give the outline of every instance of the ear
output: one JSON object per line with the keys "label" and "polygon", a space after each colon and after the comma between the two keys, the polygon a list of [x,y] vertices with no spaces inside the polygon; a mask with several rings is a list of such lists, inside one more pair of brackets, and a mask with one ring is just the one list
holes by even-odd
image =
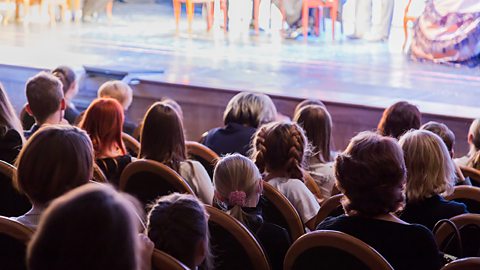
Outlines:
{"label": "ear", "polygon": [[31,109],[28,103],[27,105],[26,103],[25,110],[29,115],[33,117],[33,114]]}
{"label": "ear", "polygon": [[473,140],[473,134],[469,133],[467,139],[468,143],[471,144],[472,144]]}
{"label": "ear", "polygon": [[60,104],[60,108],[62,111],[66,109],[66,102],[64,98],[63,97]]}
{"label": "ear", "polygon": [[195,249],[194,261],[195,267],[200,265],[205,259],[207,255],[208,246],[206,238],[197,242]]}

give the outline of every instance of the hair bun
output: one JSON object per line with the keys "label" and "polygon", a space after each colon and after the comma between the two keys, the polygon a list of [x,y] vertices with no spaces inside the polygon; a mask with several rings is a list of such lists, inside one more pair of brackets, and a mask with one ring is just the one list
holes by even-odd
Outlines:
{"label": "hair bun", "polygon": [[243,191],[232,191],[229,195],[229,204],[232,206],[237,206],[243,207],[245,206],[246,198],[246,193]]}

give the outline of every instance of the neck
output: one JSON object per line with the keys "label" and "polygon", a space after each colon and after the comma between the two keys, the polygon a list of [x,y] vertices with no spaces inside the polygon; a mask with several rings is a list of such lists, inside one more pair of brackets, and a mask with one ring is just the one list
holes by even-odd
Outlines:
{"label": "neck", "polygon": [[48,117],[45,121],[41,122],[37,122],[37,125],[41,126],[46,124],[49,125],[53,125],[60,124],[62,120],[63,116],[62,111],[58,111]]}

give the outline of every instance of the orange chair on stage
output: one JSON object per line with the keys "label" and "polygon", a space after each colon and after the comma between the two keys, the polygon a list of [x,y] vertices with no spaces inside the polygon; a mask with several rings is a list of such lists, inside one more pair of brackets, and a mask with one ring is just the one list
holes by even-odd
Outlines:
{"label": "orange chair on stage", "polygon": [[[207,10],[207,31],[209,31],[213,25],[214,11],[214,5],[217,0],[173,0],[174,14],[175,17],[177,30],[178,30],[181,13],[181,4],[184,3],[186,4],[186,10],[187,14],[188,26],[190,32],[192,28],[192,24],[194,13],[194,4],[206,4]],[[226,0],[218,0],[220,4],[220,10],[222,10],[224,15],[224,29],[226,32],[227,24],[227,7]]]}
{"label": "orange chair on stage", "polygon": [[319,35],[320,9],[322,9],[322,14],[324,8],[330,8],[330,17],[332,21],[332,40],[335,40],[335,23],[337,19],[337,15],[339,4],[339,0],[303,0],[302,11],[302,20],[303,36],[306,41],[308,34],[309,10],[311,8],[315,8],[315,35]]}
{"label": "orange chair on stage", "polygon": [[409,0],[404,11],[403,23],[404,35],[404,42],[402,46],[402,50],[404,50],[406,46],[408,39],[408,22],[414,22],[418,19],[417,18],[416,16],[409,16],[409,11],[412,1],[413,0]]}

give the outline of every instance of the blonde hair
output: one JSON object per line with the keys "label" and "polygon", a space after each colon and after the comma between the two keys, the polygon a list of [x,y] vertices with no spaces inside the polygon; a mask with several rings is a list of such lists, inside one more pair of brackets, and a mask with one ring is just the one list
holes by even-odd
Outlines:
{"label": "blonde hair", "polygon": [[250,159],[239,154],[232,154],[224,157],[219,160],[215,168],[213,178],[215,190],[215,198],[222,209],[241,222],[245,224],[247,214],[241,209],[247,205],[245,205],[248,198],[261,192],[261,175],[257,167]]}
{"label": "blonde hair", "polygon": [[224,125],[231,123],[245,124],[257,128],[263,124],[271,122],[275,120],[277,113],[276,107],[270,97],[264,94],[245,92],[241,92],[233,97],[229,102],[224,112]]}
{"label": "blonde hair", "polygon": [[99,89],[97,94],[99,98],[107,98],[107,97],[115,99],[123,106],[124,110],[127,110],[131,104],[133,99],[133,92],[130,86],[124,82],[117,80],[112,81],[108,81],[101,85]]}
{"label": "blonde hair", "polygon": [[467,163],[467,166],[470,167],[477,169],[480,169],[480,119],[475,119],[470,126],[468,134],[472,138],[468,155],[470,157]]}
{"label": "blonde hair", "polygon": [[454,166],[444,142],[438,135],[426,130],[413,130],[408,132],[400,138],[399,143],[404,152],[405,163],[407,168],[406,196],[408,201],[421,201],[431,196],[445,192],[450,192],[453,186],[454,174]]}
{"label": "blonde hair", "polygon": [[302,128],[297,123],[281,122],[274,122],[260,127],[255,134],[252,144],[253,146],[252,159],[258,167],[260,171],[269,173],[274,172],[285,171],[285,177],[294,178],[302,180],[305,157],[308,151],[308,145],[306,137]]}
{"label": "blonde hair", "polygon": [[0,82],[0,136],[4,136],[8,131],[8,130],[13,129],[17,131],[21,138],[23,143],[24,139],[23,134],[23,129],[20,121],[17,116],[15,111],[9,99],[6,90]]}

